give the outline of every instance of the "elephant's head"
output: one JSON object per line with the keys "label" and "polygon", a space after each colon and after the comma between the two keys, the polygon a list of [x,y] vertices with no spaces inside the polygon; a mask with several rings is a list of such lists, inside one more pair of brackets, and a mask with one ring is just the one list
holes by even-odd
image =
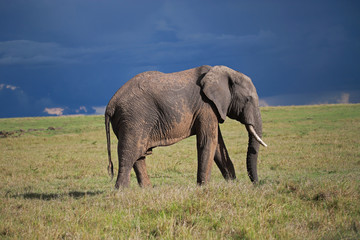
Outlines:
{"label": "elephant's head", "polygon": [[209,70],[206,74],[200,81],[200,85],[205,96],[214,103],[218,113],[220,122],[225,121],[226,116],[239,121],[245,125],[248,132],[249,140],[247,154],[247,169],[251,182],[258,182],[257,169],[257,160],[259,149],[259,145],[268,146],[261,140],[262,132],[262,123],[258,100],[258,96],[255,88],[250,78],[241,73],[224,66],[215,66]]}

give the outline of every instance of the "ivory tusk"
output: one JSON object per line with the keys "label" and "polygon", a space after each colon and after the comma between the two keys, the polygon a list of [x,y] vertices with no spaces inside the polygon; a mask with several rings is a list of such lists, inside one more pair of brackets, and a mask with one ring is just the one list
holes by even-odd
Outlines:
{"label": "ivory tusk", "polygon": [[246,127],[249,133],[253,135],[258,142],[265,147],[267,147],[267,144],[259,137],[254,128],[252,125],[246,125]]}

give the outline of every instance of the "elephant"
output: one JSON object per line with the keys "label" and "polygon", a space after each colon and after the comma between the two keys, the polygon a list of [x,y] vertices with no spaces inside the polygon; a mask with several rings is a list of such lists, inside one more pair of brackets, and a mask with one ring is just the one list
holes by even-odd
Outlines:
{"label": "elephant", "polygon": [[245,125],[248,132],[248,144],[246,161],[248,176],[253,183],[258,183],[257,162],[259,150],[259,145],[267,146],[262,139],[262,122],[256,89],[251,80],[248,76],[225,66],[205,66],[173,73],[164,73],[157,71],[144,72],[137,75],[124,84],[113,96],[106,107],[105,116],[105,124],[109,165],[108,166],[109,175],[113,178],[114,174],[110,145],[110,121],[118,142],[117,146],[119,166],[115,188],[130,186],[130,171],[133,167],[140,187],[151,186],[145,163],[146,156],[152,153],[152,149],[159,146],[168,146],[193,135],[196,135],[198,165],[197,174],[197,184],[202,185],[209,181],[213,160],[226,180],[232,180],[236,178],[234,167],[227,150],[220,130],[219,123],[223,123],[227,117],[234,119]]}

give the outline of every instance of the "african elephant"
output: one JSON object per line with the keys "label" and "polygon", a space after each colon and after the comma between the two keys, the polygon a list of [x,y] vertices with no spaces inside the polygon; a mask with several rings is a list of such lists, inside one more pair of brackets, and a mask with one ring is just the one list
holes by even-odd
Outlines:
{"label": "african elephant", "polygon": [[259,144],[266,145],[261,139],[262,131],[262,122],[258,102],[258,96],[255,88],[250,78],[239,72],[224,66],[202,66],[193,69],[167,74],[156,71],[145,72],[137,75],[122,86],[114,95],[108,103],[105,113],[105,121],[109,164],[108,168],[109,174],[113,177],[113,164],[111,159],[110,140],[110,121],[114,132],[118,139],[118,151],[119,167],[115,188],[128,187],[130,180],[130,171],[134,168],[139,185],[144,186],[151,185],[147,172],[145,162],[146,155],[151,154],[153,148],[160,146],[168,146],[196,134],[198,159],[197,181],[200,185],[208,181],[213,160],[215,161],[225,179],[236,179],[234,168],[227,151],[220,131],[219,124],[225,122],[226,116],[245,124],[249,138],[247,154],[247,171],[252,182],[258,182],[257,167],[257,160],[259,149]]}

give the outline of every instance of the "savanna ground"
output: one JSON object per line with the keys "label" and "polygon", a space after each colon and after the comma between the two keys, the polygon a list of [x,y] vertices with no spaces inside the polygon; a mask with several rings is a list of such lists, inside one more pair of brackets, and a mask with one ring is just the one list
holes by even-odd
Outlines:
{"label": "savanna ground", "polygon": [[[261,149],[258,166],[260,182],[256,187],[252,185],[246,173],[245,161],[247,146],[247,134],[243,125],[229,119],[221,127],[225,142],[235,166],[237,178],[234,182],[225,182],[214,163],[210,184],[202,187],[195,186],[197,166],[195,137],[190,138],[169,147],[156,148],[146,162],[154,188],[139,189],[133,172],[131,188],[114,192],[114,183],[107,174],[107,162],[106,141],[103,116],[88,116],[0,119],[0,239],[244,239],[360,239],[360,105],[334,105],[262,108],[264,134],[263,139],[270,147]],[[112,134],[112,146],[114,162],[117,167],[116,140]]]}

